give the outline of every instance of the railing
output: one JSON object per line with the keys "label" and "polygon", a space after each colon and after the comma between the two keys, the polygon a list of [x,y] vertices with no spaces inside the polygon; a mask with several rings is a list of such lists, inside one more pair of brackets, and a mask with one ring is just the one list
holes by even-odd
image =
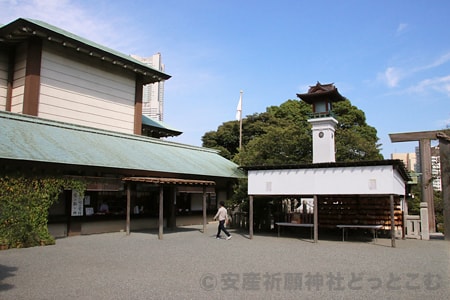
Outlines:
{"label": "railing", "polygon": [[418,215],[406,215],[405,218],[405,238],[421,239],[421,225],[420,216]]}
{"label": "railing", "polygon": [[248,214],[244,212],[233,212],[231,215],[231,227],[234,228],[248,228]]}
{"label": "railing", "polygon": [[[314,221],[314,215],[311,213],[287,213],[289,214],[284,214],[284,218],[279,219],[279,216],[267,216],[263,218],[254,218],[254,229],[257,230],[259,229],[264,230],[271,230],[275,228],[275,222],[286,222],[296,224],[312,224]],[[229,216],[231,220],[229,226],[233,228],[248,229],[249,227],[249,220],[248,213],[244,212],[230,212]]]}
{"label": "railing", "polygon": [[336,118],[336,114],[332,111],[327,111],[329,112],[324,112],[308,113],[308,117],[312,119],[314,118],[318,118],[331,117]]}
{"label": "railing", "polygon": [[[422,239],[421,226],[421,221],[419,215],[405,215],[405,237],[413,239]],[[248,214],[244,212],[232,212],[231,215],[231,222],[230,227],[234,228],[247,229],[249,228],[249,221]],[[313,214],[303,214],[297,213],[297,215],[302,215],[301,219],[297,220],[290,214],[287,215],[287,222],[291,223],[313,223]]]}

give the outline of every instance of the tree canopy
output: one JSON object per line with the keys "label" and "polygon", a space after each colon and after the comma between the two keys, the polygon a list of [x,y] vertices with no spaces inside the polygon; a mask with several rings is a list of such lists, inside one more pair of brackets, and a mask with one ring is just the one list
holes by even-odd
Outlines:
{"label": "tree canopy", "polygon": [[[202,138],[203,146],[220,150],[221,155],[241,165],[307,164],[312,162],[312,145],[311,126],[307,120],[312,112],[310,104],[297,100],[288,100],[279,106],[269,106],[265,112],[246,116],[243,120],[242,131],[242,149],[239,151],[239,121],[228,121],[219,126],[217,131],[206,132]],[[335,134],[336,148],[336,161],[343,162],[384,159],[379,150],[381,145],[375,128],[368,125],[363,111],[352,105],[349,99],[334,103],[333,110],[338,123]]]}

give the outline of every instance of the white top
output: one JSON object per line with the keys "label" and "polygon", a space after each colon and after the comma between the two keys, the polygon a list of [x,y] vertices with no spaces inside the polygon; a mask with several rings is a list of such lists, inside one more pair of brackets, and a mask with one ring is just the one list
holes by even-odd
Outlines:
{"label": "white top", "polygon": [[214,218],[215,219],[219,218],[217,219],[220,221],[222,221],[227,219],[227,211],[225,207],[221,206],[218,211]]}

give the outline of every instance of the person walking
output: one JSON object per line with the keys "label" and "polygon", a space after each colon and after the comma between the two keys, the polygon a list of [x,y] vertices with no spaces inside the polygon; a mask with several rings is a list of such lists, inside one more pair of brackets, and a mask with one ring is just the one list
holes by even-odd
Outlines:
{"label": "person walking", "polygon": [[220,207],[217,212],[214,218],[214,220],[219,220],[218,231],[216,237],[216,239],[220,239],[220,234],[222,230],[227,236],[227,240],[231,239],[231,234],[226,230],[225,226],[225,222],[229,221],[228,220],[228,216],[224,201],[220,201],[219,203]]}

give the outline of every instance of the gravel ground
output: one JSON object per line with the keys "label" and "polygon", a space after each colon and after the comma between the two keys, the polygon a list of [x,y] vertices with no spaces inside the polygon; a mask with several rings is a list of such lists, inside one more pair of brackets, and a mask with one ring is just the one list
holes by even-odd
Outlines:
{"label": "gravel ground", "polygon": [[320,239],[316,245],[309,240],[309,234],[304,238],[299,235],[255,235],[253,240],[249,240],[246,233],[231,230],[232,240],[215,240],[216,223],[210,223],[205,234],[200,232],[201,226],[180,227],[174,232],[165,232],[163,240],[158,240],[157,232],[133,233],[128,237],[123,233],[116,233],[82,236],[58,239],[56,245],[50,246],[0,251],[0,299],[206,299],[428,299],[447,299],[450,292],[449,268],[450,264],[450,243],[442,240],[419,241],[415,240],[396,240],[396,248],[391,248],[389,239],[378,238],[377,243],[358,240]]}

